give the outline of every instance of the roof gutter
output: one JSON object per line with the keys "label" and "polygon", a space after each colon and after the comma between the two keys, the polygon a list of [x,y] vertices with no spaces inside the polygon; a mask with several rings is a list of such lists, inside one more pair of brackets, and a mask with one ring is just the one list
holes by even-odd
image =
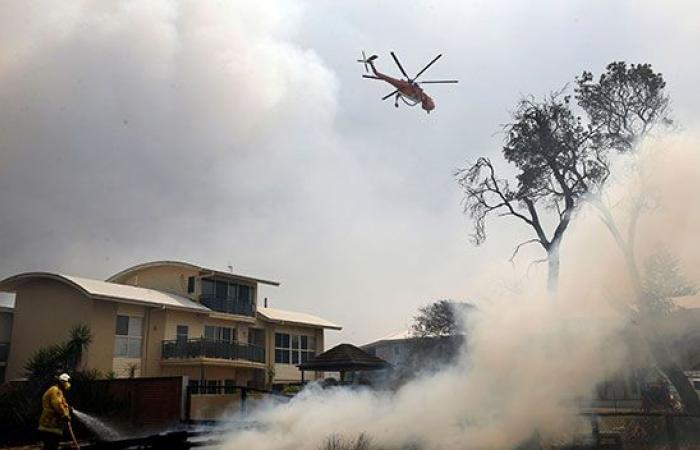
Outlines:
{"label": "roof gutter", "polygon": [[268,322],[283,325],[303,326],[324,329],[338,330],[338,331],[342,330],[342,326],[332,325],[324,325],[316,323],[301,322],[282,320],[274,319],[270,318],[259,312],[256,313],[261,317],[261,319]]}
{"label": "roof gutter", "polygon": [[267,280],[261,279],[240,275],[234,273],[230,273],[208,269],[204,269],[200,271],[200,277],[213,276],[217,276],[250,282],[269,285],[279,287],[280,283],[276,281]]}
{"label": "roof gutter", "polygon": [[110,296],[98,295],[87,293],[87,297],[95,300],[110,301],[120,303],[130,304],[155,308],[183,311],[197,313],[208,314],[212,312],[212,310],[208,308],[204,309],[196,308],[189,308],[185,306],[166,305],[161,303],[159,304],[149,302]]}

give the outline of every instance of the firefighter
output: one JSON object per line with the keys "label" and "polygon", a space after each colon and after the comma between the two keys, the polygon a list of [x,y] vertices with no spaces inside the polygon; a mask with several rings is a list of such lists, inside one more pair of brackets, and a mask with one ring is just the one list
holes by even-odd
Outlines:
{"label": "firefighter", "polygon": [[66,429],[70,424],[70,409],[65,397],[65,393],[70,389],[70,377],[66,372],[58,376],[55,384],[48,388],[42,397],[42,412],[39,422],[38,429],[42,435],[43,445],[43,450],[55,450],[57,449]]}

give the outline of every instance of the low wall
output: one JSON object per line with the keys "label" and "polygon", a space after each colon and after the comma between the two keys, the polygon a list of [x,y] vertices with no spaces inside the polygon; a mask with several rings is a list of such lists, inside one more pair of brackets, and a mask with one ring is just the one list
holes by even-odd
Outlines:
{"label": "low wall", "polygon": [[235,387],[235,388],[216,389],[209,393],[188,393],[187,407],[189,412],[189,421],[215,421],[235,419],[235,417],[252,411],[265,405],[288,401],[289,397],[283,395],[273,394],[264,391],[248,388]]}

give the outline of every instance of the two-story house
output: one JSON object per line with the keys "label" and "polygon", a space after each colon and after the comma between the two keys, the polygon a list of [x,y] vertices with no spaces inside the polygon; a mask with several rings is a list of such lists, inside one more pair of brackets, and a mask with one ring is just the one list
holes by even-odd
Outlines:
{"label": "two-story house", "polygon": [[53,273],[33,272],[16,275],[0,282],[0,291],[15,293],[15,306],[10,348],[5,379],[22,378],[25,361],[39,348],[65,340],[69,329],[80,322],[91,327],[92,341],[83,360],[85,367],[98,370],[104,374],[113,373],[118,377],[139,376],[143,377],[181,375],[188,377],[192,385],[207,386],[235,385],[259,387],[299,382],[301,376],[295,365],[324,350],[324,329],[341,329],[338,325],[313,315],[264,307],[257,302],[260,284],[279,286],[277,282],[244,276],[174,261],[161,261],[137,265],[122,271],[103,281]]}

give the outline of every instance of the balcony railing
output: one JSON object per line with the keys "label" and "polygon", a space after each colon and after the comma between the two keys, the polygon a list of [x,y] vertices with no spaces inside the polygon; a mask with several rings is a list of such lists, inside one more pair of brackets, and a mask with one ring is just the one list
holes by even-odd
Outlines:
{"label": "balcony railing", "polygon": [[248,301],[239,301],[235,299],[223,298],[206,295],[203,294],[200,298],[200,302],[205,306],[215,311],[224,313],[242,315],[244,316],[255,317],[255,313],[253,303]]}
{"label": "balcony railing", "polygon": [[244,344],[236,342],[219,341],[210,339],[198,338],[199,339],[179,340],[167,340],[162,342],[162,359],[182,358],[181,359],[202,357],[219,359],[236,360],[238,359],[261,363],[265,363],[265,348],[250,344]]}
{"label": "balcony railing", "polygon": [[9,348],[9,343],[0,343],[0,363],[4,363],[7,362],[8,358]]}

